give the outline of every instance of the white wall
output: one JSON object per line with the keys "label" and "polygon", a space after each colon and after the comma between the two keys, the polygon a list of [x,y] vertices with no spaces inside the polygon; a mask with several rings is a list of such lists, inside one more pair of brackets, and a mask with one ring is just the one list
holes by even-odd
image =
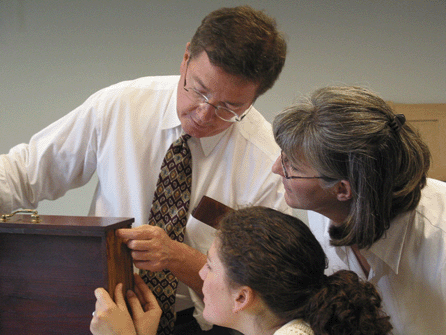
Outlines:
{"label": "white wall", "polygon": [[[96,90],[119,81],[147,75],[177,74],[184,48],[202,19],[207,13],[220,7],[247,4],[259,9],[263,9],[276,18],[279,26],[288,36],[289,51],[285,69],[274,88],[258,100],[256,106],[271,121],[277,111],[290,104],[299,93],[307,93],[320,86],[339,83],[365,85],[381,94],[385,99],[397,102],[418,103],[446,102],[446,1],[404,0],[397,1],[303,0],[251,1],[159,0],[0,0],[0,153],[6,153],[13,145],[28,141],[31,135],[62,116],[81,103]],[[92,181],[86,187],[71,191],[63,198],[53,202],[43,201],[38,212],[46,214],[86,215],[94,186]]]}

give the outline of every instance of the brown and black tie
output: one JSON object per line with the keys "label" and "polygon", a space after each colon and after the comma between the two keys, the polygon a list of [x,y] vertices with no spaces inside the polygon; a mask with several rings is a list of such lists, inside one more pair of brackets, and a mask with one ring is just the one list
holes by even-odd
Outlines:
{"label": "brown and black tie", "polygon": [[[184,231],[187,221],[187,215],[190,201],[192,178],[192,159],[190,150],[186,142],[191,136],[184,133],[180,138],[173,142],[166,154],[163,161],[152,204],[148,224],[161,227],[166,231],[170,238],[182,242],[184,241]],[[163,312],[160,322],[157,335],[166,335],[173,334],[174,325],[176,316],[174,307],[176,290],[178,285],[178,279],[168,270],[166,269],[160,272],[152,272],[144,270],[140,270],[140,275],[152,290],[158,301]]]}

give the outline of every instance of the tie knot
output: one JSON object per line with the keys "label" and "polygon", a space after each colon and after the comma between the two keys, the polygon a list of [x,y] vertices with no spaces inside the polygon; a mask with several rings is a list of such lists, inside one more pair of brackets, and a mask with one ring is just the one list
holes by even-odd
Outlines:
{"label": "tie knot", "polygon": [[178,153],[182,152],[183,155],[186,155],[191,152],[190,151],[187,141],[191,136],[187,134],[184,134],[177,139],[177,140],[172,143],[171,148],[172,149],[174,154],[178,154]]}
{"label": "tie knot", "polygon": [[187,142],[189,138],[190,140],[191,136],[192,135],[187,134],[183,134],[180,138],[182,138],[183,142]]}
{"label": "tie knot", "polygon": [[187,142],[191,137],[191,135],[185,134],[184,134],[178,138],[173,144],[173,146],[178,147],[182,147],[187,146]]}

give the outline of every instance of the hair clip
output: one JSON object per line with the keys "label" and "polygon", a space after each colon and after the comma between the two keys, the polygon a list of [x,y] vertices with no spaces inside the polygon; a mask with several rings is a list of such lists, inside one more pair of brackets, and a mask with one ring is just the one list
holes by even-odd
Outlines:
{"label": "hair clip", "polygon": [[406,119],[404,114],[396,114],[393,120],[388,123],[392,130],[398,133],[401,129],[401,128],[405,123]]}

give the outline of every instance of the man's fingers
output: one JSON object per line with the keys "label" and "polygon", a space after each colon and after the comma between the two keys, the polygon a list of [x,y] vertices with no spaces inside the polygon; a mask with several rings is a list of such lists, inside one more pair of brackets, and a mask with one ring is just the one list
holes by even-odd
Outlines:
{"label": "man's fingers", "polygon": [[120,237],[125,239],[138,240],[145,240],[150,239],[155,237],[164,231],[162,228],[154,226],[147,225],[143,225],[135,228],[123,228],[119,229],[116,231],[116,235]]}
{"label": "man's fingers", "polygon": [[152,240],[130,240],[127,242],[127,246],[131,249],[135,251],[147,251],[151,250],[155,245],[155,247],[159,247],[158,243],[155,240],[155,242]]}

